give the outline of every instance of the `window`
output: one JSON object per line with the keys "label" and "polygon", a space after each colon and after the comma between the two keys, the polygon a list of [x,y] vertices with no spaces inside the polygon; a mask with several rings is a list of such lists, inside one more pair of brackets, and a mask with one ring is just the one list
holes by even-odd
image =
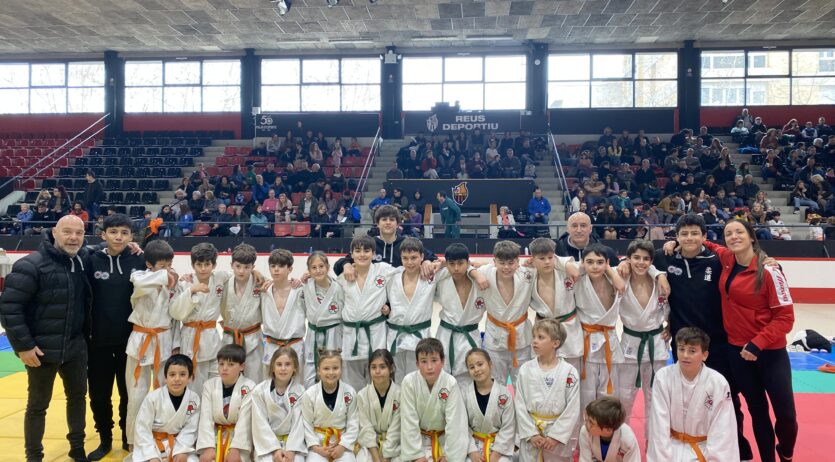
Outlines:
{"label": "window", "polygon": [[193,60],[185,61],[128,61],[125,65],[125,112],[238,112],[241,108],[240,94],[241,66],[239,60]]}
{"label": "window", "polygon": [[288,112],[302,112],[376,111],[380,111],[380,59],[370,58],[315,59],[263,59],[261,67],[262,86],[261,91],[261,105],[263,111]]}
{"label": "window", "polygon": [[4,101],[0,108],[0,113],[19,114],[33,113],[49,114],[72,113],[101,113],[104,109],[104,65],[100,62],[70,62],[68,63],[20,63],[0,64],[0,101]]}
{"label": "window", "polygon": [[835,76],[835,49],[815,49],[703,51],[701,57],[701,70],[702,82],[701,102],[703,106],[782,105],[806,105],[833,104],[832,79],[825,76]]}
{"label": "window", "polygon": [[428,111],[438,102],[458,103],[463,110],[483,110],[524,109],[526,105],[526,57],[522,55],[488,56],[409,57],[403,58],[403,109],[409,111]]}
{"label": "window", "polygon": [[677,84],[678,62],[677,53],[640,53],[614,54],[610,53],[588,54],[558,54],[550,55],[548,61],[548,102],[550,108],[653,107],[675,107],[677,103]]}

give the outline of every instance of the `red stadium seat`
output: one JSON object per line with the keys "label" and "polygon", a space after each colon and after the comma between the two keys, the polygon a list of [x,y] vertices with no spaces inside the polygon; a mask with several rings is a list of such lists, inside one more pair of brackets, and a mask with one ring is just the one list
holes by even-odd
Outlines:
{"label": "red stadium seat", "polygon": [[69,156],[73,158],[82,157],[83,155],[84,154],[82,149],[78,148],[71,151]]}
{"label": "red stadium seat", "polygon": [[25,167],[27,163],[27,160],[23,157],[13,157],[12,160],[12,166],[17,167]]}
{"label": "red stadium seat", "polygon": [[659,189],[663,190],[666,186],[669,181],[669,177],[658,177],[656,178],[657,184]]}
{"label": "red stadium seat", "polygon": [[294,226],[292,236],[297,237],[309,237],[311,230],[311,224],[308,222],[297,222]]}
{"label": "red stadium seat", "polygon": [[215,164],[219,167],[223,167],[227,165],[228,165],[228,161],[230,158],[228,157],[223,156],[216,158]]}
{"label": "red stadium seat", "polygon": [[207,167],[206,170],[208,175],[212,177],[220,175],[219,174],[219,168],[217,167]]}
{"label": "red stadium seat", "polygon": [[7,171],[5,167],[0,167],[0,177],[6,177],[8,176]]}
{"label": "red stadium seat", "polygon": [[238,147],[232,146],[226,146],[224,150],[224,155],[227,156],[232,156],[237,155],[239,151]]}
{"label": "red stadium seat", "polygon": [[37,148],[35,149],[29,149],[27,155],[27,157],[40,157],[48,153],[48,151],[44,153],[41,149]]}
{"label": "red stadium seat", "polygon": [[366,157],[370,154],[371,148],[369,147],[365,147],[361,150],[362,156],[360,156],[364,158]]}
{"label": "red stadium seat", "polygon": [[239,148],[239,153],[244,156],[248,156],[251,153],[252,149],[251,147],[243,147]]}
{"label": "red stadium seat", "polygon": [[28,150],[26,149],[16,149],[14,152],[14,156],[17,157],[26,157],[27,153],[28,155]]}
{"label": "red stadium seat", "polygon": [[291,225],[288,223],[279,223],[274,225],[274,235],[277,237],[286,237],[291,235],[292,231]]}
{"label": "red stadium seat", "polygon": [[192,231],[191,236],[207,236],[211,230],[211,226],[207,223],[199,222],[195,223],[193,233]]}
{"label": "red stadium seat", "polygon": [[291,193],[291,202],[295,205],[299,205],[301,201],[302,201],[304,197],[304,193],[302,192]]}
{"label": "red stadium seat", "polygon": [[231,176],[233,171],[233,167],[229,166],[225,166],[227,167],[220,167],[219,170],[219,175],[224,176]]}
{"label": "red stadium seat", "polygon": [[325,166],[323,169],[324,174],[328,177],[332,176],[333,175],[334,167],[330,166]]}

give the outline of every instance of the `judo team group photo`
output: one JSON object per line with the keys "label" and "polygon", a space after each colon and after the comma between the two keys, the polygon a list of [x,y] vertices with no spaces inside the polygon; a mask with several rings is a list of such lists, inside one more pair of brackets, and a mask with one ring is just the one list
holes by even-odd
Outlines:
{"label": "judo team group photo", "polygon": [[[725,462],[753,460],[755,447],[762,462],[791,461],[798,431],[786,338],[794,323],[793,302],[780,266],[760,249],[754,229],[747,221],[729,220],[724,229],[724,246],[709,242],[703,216],[686,213],[675,225],[675,238],[657,250],[649,240],[633,240],[622,257],[592,237],[589,217],[581,212],[571,216],[563,239],[538,238],[522,243],[497,241],[491,258],[471,258],[467,246],[453,242],[437,257],[418,239],[397,234],[402,217],[396,208],[386,204],[374,212],[379,237],[359,236],[350,241],[350,253],[335,261],[320,250],[307,254],[303,269],[292,252],[276,247],[267,258],[267,273],[254,269],[261,256],[245,242],[231,250],[231,267],[218,264],[218,251],[211,242],[197,240],[190,253],[191,272],[174,271],[175,252],[165,240],[152,240],[141,248],[132,242],[131,219],[119,213],[105,217],[101,245],[85,246],[83,221],[73,215],[62,217],[36,251],[16,261],[0,298],[0,320],[11,345],[27,369],[28,393],[24,424],[25,446],[14,460],[43,461],[46,414],[59,377],[67,399],[66,410],[53,406],[48,412],[66,414],[69,459],[76,461],[123,460],[137,462],[287,462],[318,461],[525,462],[576,461]],[[96,431],[99,447],[85,448],[86,434]],[[751,421],[753,441],[742,435],[745,418]],[[88,396],[94,422],[86,422]]]}

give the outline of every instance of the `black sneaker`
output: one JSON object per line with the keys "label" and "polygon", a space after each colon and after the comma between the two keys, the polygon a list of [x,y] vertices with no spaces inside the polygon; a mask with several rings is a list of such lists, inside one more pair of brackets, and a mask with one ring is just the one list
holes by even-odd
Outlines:
{"label": "black sneaker", "polygon": [[112,446],[112,439],[102,439],[99,447],[86,456],[89,461],[98,461],[104,458],[107,454],[111,452]]}
{"label": "black sneaker", "polygon": [[122,449],[125,451],[129,451],[129,446],[127,440],[126,434],[123,431],[122,436]]}
{"label": "black sneaker", "polygon": [[89,462],[88,458],[83,447],[76,447],[78,448],[73,448],[69,451],[68,456],[75,462]]}
{"label": "black sneaker", "polygon": [[788,457],[783,456],[782,452],[781,452],[779,444],[776,447],[776,451],[780,462],[790,462],[792,461],[792,457]]}

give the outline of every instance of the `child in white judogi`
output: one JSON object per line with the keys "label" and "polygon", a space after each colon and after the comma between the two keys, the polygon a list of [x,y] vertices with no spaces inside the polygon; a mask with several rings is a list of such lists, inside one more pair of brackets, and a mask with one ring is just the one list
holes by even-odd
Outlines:
{"label": "child in white judogi", "polygon": [[678,362],[657,372],[653,387],[652,406],[650,417],[647,457],[647,462],[683,462],[724,461],[736,462],[740,461],[735,416],[728,383],[722,375],[704,365],[709,349],[709,336],[698,328],[688,327],[678,330],[675,338]]}
{"label": "child in white judogi", "polygon": [[429,338],[419,341],[415,351],[418,370],[406,376],[401,385],[401,436],[401,460],[405,462],[424,458],[429,462],[438,462],[442,456],[448,461],[464,461],[468,453],[469,441],[462,433],[467,427],[467,417],[459,385],[453,376],[443,371],[444,354],[442,344],[437,339]]}
{"label": "child in white judogi", "polygon": [[440,322],[436,335],[443,345],[447,355],[443,369],[454,376],[461,384],[470,380],[465,360],[466,353],[482,344],[478,326],[484,317],[484,299],[480,296],[478,286],[467,273],[474,268],[470,265],[468,248],[464,245],[456,242],[445,249],[445,267],[435,274],[435,301],[441,305]]}
{"label": "child in white judogi", "polygon": [[[225,460],[231,453],[236,452],[243,461],[250,461],[252,435],[251,430],[252,419],[251,398],[255,383],[243,375],[246,357],[246,351],[240,345],[230,344],[222,347],[217,354],[219,377],[208,379],[202,392],[198,437],[196,447],[201,456],[201,460]],[[256,367],[260,369],[260,363],[256,362]]]}
{"label": "child in white judogi", "polygon": [[176,273],[171,270],[174,254],[173,250],[167,242],[156,240],[147,245],[144,253],[147,270],[132,273],[130,279],[133,286],[131,301],[133,311],[127,320],[134,325],[126,349],[127,358],[125,374],[128,394],[128,409],[126,420],[127,443],[132,445],[137,413],[151,386],[155,389],[164,384],[164,379],[160,377],[161,367],[172,353],[175,334],[172,318],[169,313],[170,301],[178,289]]}
{"label": "child in white judogi", "polygon": [[519,371],[515,400],[519,457],[519,462],[552,461],[568,462],[573,460],[573,447],[572,440],[580,423],[580,394],[578,373],[574,367],[558,356],[557,351],[566,337],[565,331],[557,320],[551,319],[538,320],[533,329],[533,350],[538,357],[522,365]]}
{"label": "child in white judogi", "polygon": [[305,312],[301,300],[301,288],[295,289],[290,286],[289,276],[292,271],[293,261],[293,253],[283,249],[274,249],[269,256],[269,269],[273,282],[267,289],[261,292],[263,347],[263,376],[268,376],[270,372],[270,364],[274,351],[283,346],[290,346],[296,351],[299,358],[304,358]]}
{"label": "child in white judogi", "polygon": [[[623,324],[623,334],[620,342],[624,358],[624,362],[618,366],[619,397],[626,412],[626,423],[630,421],[634,402],[638,389],[642,389],[645,405],[644,415],[648,427],[651,404],[652,386],[656,371],[664,367],[669,356],[668,343],[664,337],[664,325],[669,313],[669,305],[659,296],[654,279],[649,273],[654,253],[654,247],[650,241],[637,240],[630,243],[627,252],[627,260],[630,266],[630,275],[626,283],[625,293],[620,303],[620,317]],[[648,434],[647,427],[644,434]]]}
{"label": "child in white judogi", "polygon": [[580,432],[580,462],[641,462],[640,447],[633,431],[625,421],[626,413],[620,401],[615,397],[604,396],[591,402],[585,409],[586,421]]}
{"label": "child in white judogi", "polygon": [[198,393],[202,392],[203,385],[208,378],[217,376],[217,352],[220,347],[220,336],[216,328],[225,285],[231,276],[229,272],[215,271],[218,251],[212,243],[201,243],[194,246],[191,251],[191,261],[194,275],[185,275],[180,283],[182,290],[173,299],[169,310],[172,318],[182,322],[179,336],[175,340],[175,348],[179,348],[179,352],[194,360],[194,378],[189,387]]}
{"label": "child in white judogi", "polygon": [[434,279],[425,280],[420,277],[424,251],[421,241],[412,237],[405,237],[400,246],[401,258],[403,266],[395,269],[387,285],[387,292],[390,309],[384,310],[384,314],[388,314],[387,327],[387,345],[395,360],[395,367],[399,374],[395,377],[402,377],[416,370],[416,364],[414,360],[414,349],[420,339],[429,338],[435,290]]}
{"label": "child in white judogi", "polygon": [[244,372],[247,378],[256,383],[260,383],[263,370],[261,365],[263,357],[261,294],[261,289],[255,281],[253,270],[257,254],[254,248],[247,244],[240,244],[233,249],[232,256],[232,268],[234,276],[225,285],[221,308],[223,332],[222,344],[235,344],[245,348],[248,366]]}
{"label": "child in white judogi", "polygon": [[352,282],[347,281],[344,274],[340,275],[339,282],[343,287],[345,303],[342,315],[343,322],[342,355],[344,361],[343,380],[356,389],[362,389],[367,383],[367,361],[373,351],[391,346],[387,341],[386,317],[380,312],[387,300],[386,287],[396,269],[384,262],[372,263],[376,245],[374,239],[369,236],[358,236],[351,241],[351,250],[356,279]]}
{"label": "child in white judogi", "polygon": [[312,387],[316,380],[316,371],[318,367],[318,349],[336,349],[342,347],[342,312],[344,305],[344,294],[341,285],[329,275],[330,265],[327,257],[322,251],[315,251],[307,258],[307,265],[310,276],[309,280],[304,284],[300,298],[304,307],[309,329],[304,342],[304,383],[306,388]]}
{"label": "child in white judogi", "polygon": [[341,368],[342,360],[340,350],[321,350],[318,374],[320,382],[307,389],[302,396],[302,418],[306,444],[308,451],[307,462],[355,462],[354,448],[359,434],[359,422],[355,389],[341,380]]}
{"label": "child in white judogi", "polygon": [[359,392],[357,398],[357,406],[359,414],[359,431],[358,442],[360,449],[357,455],[357,462],[370,462],[384,459],[394,462],[400,462],[400,387],[391,379],[394,372],[394,359],[389,351],[382,349],[374,351],[369,362],[369,374],[372,382]]}
{"label": "child in white judogi", "polygon": [[192,362],[186,355],[178,354],[169,357],[164,366],[165,386],[150,392],[143,402],[138,413],[134,433],[135,441],[133,451],[129,460],[136,462],[158,461],[173,462],[176,456],[185,456],[188,462],[198,462],[198,457],[195,453],[200,405],[200,396],[187,387],[192,376]]}
{"label": "child in white judogi", "polygon": [[499,462],[511,462],[515,447],[516,424],[514,403],[510,392],[505,384],[499,384],[492,378],[490,357],[486,351],[481,349],[473,349],[466,355],[465,360],[472,380],[461,388],[468,417],[470,436],[469,448],[470,460],[481,460],[488,462],[495,460]]}
{"label": "child in white judogi", "polygon": [[506,383],[509,375],[514,383],[519,366],[531,358],[531,324],[528,318],[528,310],[531,300],[533,273],[529,268],[519,268],[520,245],[510,241],[501,241],[494,244],[494,263],[479,267],[475,274],[481,274],[490,286],[480,292],[485,304],[487,319],[484,338],[484,347],[488,352],[493,362],[493,376],[499,383]]}
{"label": "child in white judogi", "polygon": [[253,462],[272,462],[279,453],[285,461],[304,462],[306,451],[304,440],[304,430],[301,420],[301,398],[305,390],[299,379],[299,360],[296,351],[291,347],[279,347],[272,355],[267,379],[256,386],[252,393],[252,420],[251,429],[253,444]]}
{"label": "child in white judogi", "polygon": [[584,334],[584,344],[583,363],[580,371],[581,385],[581,405],[584,406],[602,395],[613,396],[618,389],[616,366],[623,362],[623,355],[615,329],[618,318],[621,295],[615,292],[612,280],[619,276],[609,267],[606,247],[600,244],[593,244],[586,247],[583,252],[583,264],[586,274],[579,278],[574,288],[575,301],[578,315]]}

